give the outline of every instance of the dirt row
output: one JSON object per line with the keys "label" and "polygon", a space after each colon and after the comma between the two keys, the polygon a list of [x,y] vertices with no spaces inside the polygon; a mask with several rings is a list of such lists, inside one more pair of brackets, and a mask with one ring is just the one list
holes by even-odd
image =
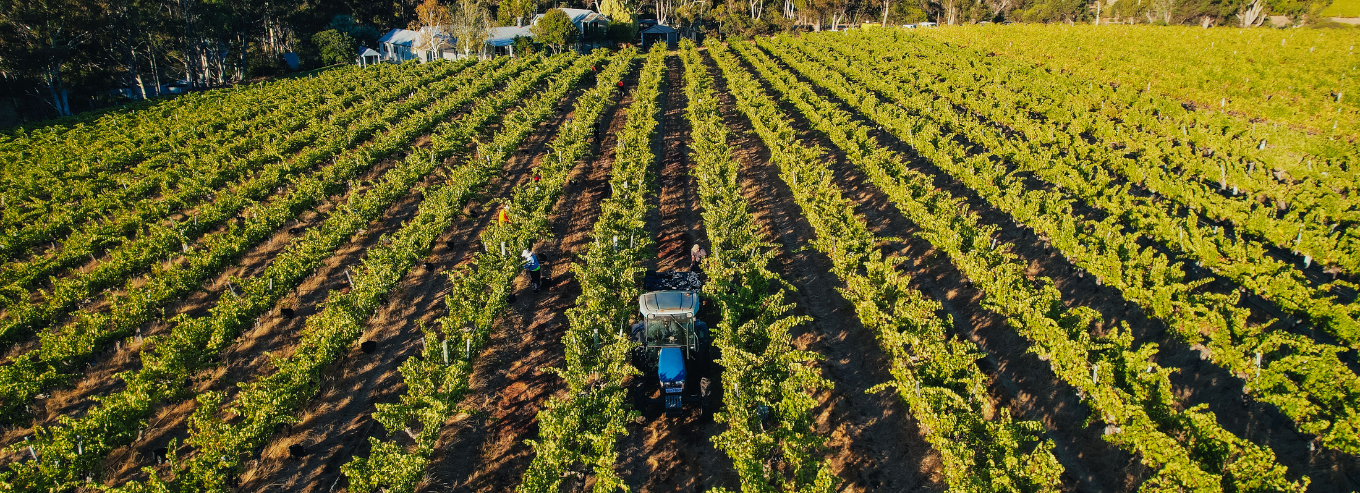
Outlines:
{"label": "dirt row", "polygon": [[[351,354],[328,372],[329,378],[318,397],[313,400],[299,417],[299,421],[266,447],[259,461],[242,476],[242,491],[256,491],[278,487],[293,491],[328,491],[344,483],[339,467],[356,455],[368,456],[370,446],[368,436],[384,437],[386,432],[371,416],[377,403],[396,402],[405,390],[399,370],[400,364],[421,350],[420,323],[433,327],[446,312],[444,297],[448,288],[448,275],[472,259],[479,248],[479,234],[494,218],[492,202],[508,199],[514,187],[529,180],[535,157],[544,154],[557,128],[571,115],[563,110],[541,124],[507,163],[503,172],[488,183],[483,201],[468,208],[471,213],[455,222],[440,238],[424,263],[408,273],[385,304],[369,320],[367,329],[361,340],[377,342],[376,350],[369,355],[352,348]],[[290,445],[301,445],[306,454],[299,458],[290,457]],[[573,101],[580,91],[579,86],[566,101]]]}
{"label": "dirt row", "polygon": [[[685,413],[678,417],[666,417],[661,406],[652,406],[643,410],[639,419],[629,425],[628,435],[620,439],[618,469],[622,478],[639,491],[704,491],[721,486],[735,491],[741,485],[729,457],[713,445],[712,439],[726,428],[693,405],[687,405]],[[667,57],[667,79],[662,88],[661,115],[653,150],[658,159],[655,170],[657,190],[646,223],[656,246],[656,256],[645,263],[648,270],[690,270],[690,248],[697,242],[708,249],[699,203],[697,181],[690,173],[692,168],[688,147],[690,127],[685,117],[684,68],[678,56]],[[721,367],[715,363],[707,368],[714,399],[721,403]],[[717,326],[717,314],[706,304],[701,307],[700,318],[713,327]],[[656,378],[655,373],[636,376],[635,382]],[[715,349],[711,355],[716,360],[719,356]]]}
{"label": "dirt row", "polygon": [[[110,297],[125,294],[128,285],[137,288],[146,284],[149,276],[145,271],[128,278],[129,284],[119,283],[109,288],[92,294],[88,301],[79,305],[77,309],[59,317],[49,326],[53,328],[61,327],[73,321],[75,316],[81,311],[94,312],[107,311],[110,307]],[[167,226],[173,221],[181,222],[189,220],[198,209],[211,202],[212,193],[201,201],[171,214],[166,220],[161,221],[163,226]],[[37,349],[40,341],[37,337],[32,337],[27,340],[15,345],[5,352],[2,361],[6,362],[19,355]],[[77,273],[87,274],[101,264],[109,260],[109,252],[93,258],[70,270]],[[232,222],[228,220],[213,227],[189,243],[201,248],[204,238],[221,234],[229,228]],[[393,161],[387,161],[360,175],[356,180],[363,181],[370,180],[392,165]],[[169,258],[158,262],[154,268],[165,269],[186,262],[186,256],[174,255]],[[245,173],[227,186],[233,186],[258,176],[258,171]],[[316,172],[333,163],[333,158],[302,173],[305,176]],[[51,280],[42,280],[37,287],[51,290]],[[41,303],[42,298],[34,288],[31,303]],[[304,153],[305,148],[283,158],[291,160]],[[367,141],[378,138],[381,132],[374,132]],[[342,155],[347,151],[358,147],[362,142],[338,153]],[[154,194],[144,200],[155,200],[159,198],[159,194]],[[265,199],[266,201],[282,196],[276,193]],[[293,224],[284,226],[283,231],[299,225]],[[340,111],[347,111],[363,102],[360,102]],[[451,77],[466,73],[466,69],[455,73]],[[305,131],[307,126],[296,130],[300,132]],[[167,318],[172,309],[166,308]],[[208,285],[207,290],[218,287]],[[404,101],[407,97],[402,97],[397,101]],[[279,238],[271,238],[271,243]],[[64,273],[57,277],[65,277]]]}
{"label": "dirt row", "polygon": [[[358,265],[365,253],[385,235],[396,232],[406,220],[414,217],[423,198],[420,193],[411,193],[396,202],[345,245],[328,258],[290,294],[276,304],[277,308],[260,317],[253,328],[241,334],[236,343],[226,350],[219,365],[195,376],[192,392],[221,391],[231,400],[239,390],[238,383],[252,381],[273,371],[271,357],[287,357],[294,351],[307,316],[320,312],[331,290],[348,290],[348,272]],[[151,420],[142,439],[111,454],[106,463],[106,476],[109,484],[121,484],[127,481],[145,479],[140,467],[155,464],[155,450],[168,444],[171,439],[179,438],[181,444],[189,432],[186,420],[196,407],[191,400],[161,406]],[[272,256],[259,255],[258,262],[243,267],[239,274],[256,275],[267,266]],[[413,190],[437,185],[438,173],[433,173],[418,182]],[[247,484],[253,477],[248,471],[240,480],[244,491],[251,491]],[[421,137],[413,147],[429,147],[428,137]],[[322,386],[333,384],[334,373],[329,373]],[[396,165],[398,157],[385,161],[384,166]],[[284,308],[293,310],[291,318],[284,312]],[[451,159],[443,164],[450,165],[460,164]],[[181,447],[180,454],[189,452],[188,447]],[[341,365],[348,364],[352,358],[347,358]],[[268,449],[262,459],[269,458]],[[219,280],[225,284],[225,277]]]}
{"label": "dirt row", "polygon": [[770,268],[797,288],[790,298],[798,304],[794,314],[811,316],[814,320],[793,330],[793,344],[799,349],[814,352],[824,359],[819,363],[823,376],[831,380],[835,388],[817,395],[816,431],[828,437],[828,463],[842,482],[839,489],[845,491],[935,491],[944,489],[938,455],[922,437],[917,424],[901,401],[890,391],[868,394],[869,387],[891,380],[889,359],[878,345],[871,331],[862,325],[852,307],[835,288],[841,284],[831,272],[831,260],[807,246],[816,235],[778,174],[778,167],[770,161],[769,150],[755,134],[750,122],[739,112],[726,88],[726,77],[709,59],[709,71],[715,78],[724,117],[732,133],[730,141],[743,167],[739,177],[744,195],[755,210],[755,218],[777,245],[783,246]]}
{"label": "dirt row", "polygon": [[[204,316],[220,297],[227,294],[230,279],[255,276],[264,270],[272,259],[305,230],[322,222],[352,193],[362,193],[373,187],[373,182],[397,164],[401,155],[378,163],[355,177],[358,186],[327,198],[315,209],[305,212],[276,230],[272,236],[249,249],[241,259],[204,284],[203,288],[166,307],[164,317],[143,325],[137,334],[143,337],[165,334],[174,325],[165,321],[182,314],[194,317]],[[54,389],[39,396],[30,408],[33,424],[46,426],[55,422],[56,417],[82,413],[95,404],[88,397],[107,394],[121,388],[122,382],[113,375],[140,368],[141,341],[135,336],[128,343],[120,342],[114,347],[95,354],[83,373],[72,386]],[[11,426],[0,433],[0,442],[7,445],[31,434],[31,426]],[[108,309],[107,294],[123,292],[121,287],[100,293],[91,304],[82,309],[89,311]],[[38,339],[34,338],[11,349],[8,354],[12,355],[37,348]],[[422,136],[412,143],[415,147],[429,146],[429,136]],[[229,227],[224,223],[203,236],[217,234]],[[162,267],[183,261],[183,256],[161,263]],[[0,461],[12,460],[13,455],[4,457]],[[338,257],[327,262],[344,261]],[[184,219],[181,212],[175,218]],[[144,281],[144,275],[134,281]]]}
{"label": "dirt row", "polygon": [[[421,198],[415,193],[399,200],[346,245],[342,246],[288,296],[279,302],[277,306],[294,310],[293,317],[284,316],[278,309],[260,317],[255,326],[241,335],[237,343],[225,352],[220,366],[195,377],[193,392],[213,390],[235,393],[236,382],[250,381],[270,369],[268,352],[281,356],[291,351],[306,316],[315,313],[331,289],[347,289],[345,271],[357,263],[367,249],[378,241],[382,235],[397,231],[402,221],[413,216]],[[386,172],[398,164],[404,156],[398,155],[381,162],[358,176],[354,188],[328,198],[317,208],[282,226],[271,238],[256,245],[238,262],[205,284],[205,288],[166,309],[167,319],[177,314],[204,316],[220,297],[225,295],[231,278],[259,275],[289,242],[308,228],[320,224],[351,194],[366,191]],[[109,350],[99,356],[73,388],[54,391],[52,397],[38,401],[45,406],[34,408],[37,424],[48,424],[61,415],[78,415],[95,404],[89,397],[121,390],[123,383],[112,376],[120,372],[139,368],[140,343]],[[114,451],[106,460],[104,477],[111,485],[144,477],[139,468],[157,463],[152,451],[165,446],[173,438],[183,439],[187,434],[185,419],[194,407],[192,401],[162,403],[148,423],[147,429],[134,444]],[[141,333],[146,336],[166,333],[172,325],[158,320],[143,327]],[[16,441],[29,434],[29,428],[6,429],[5,440]],[[413,147],[429,147],[431,136],[425,135],[411,142]],[[433,174],[416,185],[422,188],[433,183]],[[17,459],[12,453],[6,460]]]}
{"label": "dirt row", "polygon": [[[322,222],[351,193],[358,193],[372,187],[365,185],[330,197],[314,210],[306,212],[277,230],[272,237],[254,246],[236,263],[205,284],[204,288],[179,301],[170,304],[165,311],[166,317],[142,325],[140,333],[143,337],[166,334],[174,325],[165,321],[182,314],[194,317],[204,316],[222,295],[226,295],[230,279],[256,275],[301,232]],[[70,387],[58,388],[40,396],[30,408],[34,424],[47,425],[53,424],[58,416],[81,414],[95,404],[89,397],[111,393],[122,388],[122,382],[113,376],[119,373],[140,368],[141,345],[134,335],[130,344],[120,343],[114,347],[96,354],[79,379]],[[0,439],[6,444],[21,440],[32,432],[29,426],[7,427]],[[397,161],[390,158],[363,173],[358,179],[366,182],[371,181],[395,165]]]}
{"label": "dirt row", "polygon": [[[1155,360],[1160,365],[1182,369],[1171,377],[1175,392],[1185,406],[1206,404],[1228,431],[1274,450],[1278,461],[1289,468],[1291,478],[1306,474],[1312,479],[1312,491],[1352,491],[1358,486],[1354,477],[1360,468],[1355,458],[1309,445],[1308,438],[1295,432],[1291,421],[1273,408],[1252,401],[1242,393],[1241,381],[1201,357],[1201,353],[1175,340],[1161,323],[1150,319],[1142,309],[1124,299],[1117,289],[1098,285],[1092,277],[1080,275],[1062,255],[967,188],[913,152],[908,144],[885,131],[872,131],[878,141],[908,157],[913,168],[935,178],[935,185],[965,200],[984,222],[1000,227],[999,238],[1012,244],[1012,252],[1029,265],[1027,275],[1052,278],[1068,306],[1087,306],[1101,313],[1104,323],[1098,330],[1128,322],[1139,344],[1155,343],[1162,349]],[[927,242],[911,239],[898,255],[910,259],[905,265],[923,292],[941,301],[954,319],[956,331],[980,344],[990,355],[981,362],[986,370],[994,370],[993,393],[1020,418],[1042,420],[1058,446],[1057,454],[1082,490],[1136,489],[1151,472],[1132,457],[1103,442],[1103,425],[1080,426],[1090,414],[1070,387],[1054,379],[1047,363],[1026,352],[1030,344],[1007,327],[1002,318],[978,306],[982,296],[940,253],[936,254]],[[837,152],[833,152],[838,183],[859,195],[862,211],[877,234],[905,237],[919,230]],[[785,107],[799,129],[811,128],[790,104]],[[836,150],[830,142],[809,132],[807,136],[827,149]],[[876,125],[855,115],[872,128]],[[841,102],[823,91],[822,96]]]}
{"label": "dirt row", "polygon": [[[566,391],[562,379],[541,369],[563,366],[565,349],[561,342],[569,323],[565,314],[581,291],[569,268],[583,254],[599,211],[600,202],[609,194],[608,180],[613,161],[614,135],[623,129],[632,90],[637,86],[637,68],[623,79],[618,102],[601,116],[591,155],[573,170],[550,220],[553,239],[537,244],[535,250],[545,264],[545,287],[533,294],[524,275],[516,279],[517,297],[493,332],[484,352],[478,358],[470,382],[473,390],[459,405],[468,412],[455,416],[444,426],[419,491],[427,492],[464,491],[512,491],[532,460],[534,451],[523,441],[538,437],[537,415],[548,398]],[[567,488],[581,487],[579,480]]]}

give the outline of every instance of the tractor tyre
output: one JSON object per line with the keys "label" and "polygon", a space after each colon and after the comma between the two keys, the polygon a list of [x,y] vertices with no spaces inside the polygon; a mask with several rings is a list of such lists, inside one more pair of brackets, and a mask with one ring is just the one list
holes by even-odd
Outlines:
{"label": "tractor tyre", "polygon": [[631,349],[630,360],[631,364],[637,369],[645,371],[644,365],[646,364],[646,348],[639,346],[635,346]]}
{"label": "tractor tyre", "polygon": [[630,387],[630,392],[632,395],[634,407],[643,417],[647,416],[650,405],[650,400],[646,390],[646,384],[639,382]]}
{"label": "tractor tyre", "polygon": [[707,420],[711,420],[716,405],[711,386],[714,382],[705,376],[699,381],[701,406],[701,416]]}

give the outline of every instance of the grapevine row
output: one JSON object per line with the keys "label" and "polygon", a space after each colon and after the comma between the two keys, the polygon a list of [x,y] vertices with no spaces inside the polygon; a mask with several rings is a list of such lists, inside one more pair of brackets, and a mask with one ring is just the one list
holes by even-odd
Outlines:
{"label": "grapevine row", "polygon": [[[369,438],[372,449],[368,457],[356,457],[342,467],[350,492],[363,493],[380,490],[395,493],[414,491],[427,466],[445,420],[458,411],[456,404],[471,390],[470,381],[476,357],[488,341],[521,267],[517,252],[548,236],[547,222],[573,168],[588,150],[595,124],[613,100],[618,83],[631,68],[635,52],[629,47],[617,54],[597,79],[596,87],[577,98],[573,122],[561,127],[535,172],[542,180],[517,185],[512,193],[514,208],[509,224],[492,224],[480,237],[489,248],[479,253],[469,266],[448,274],[452,288],[444,300],[450,312],[439,320],[442,331],[424,330],[422,355],[404,361],[399,369],[407,388],[398,403],[378,404],[373,416],[390,434],[416,429],[421,430],[411,436],[416,442],[409,452],[395,441]],[[555,101],[565,93],[559,89],[539,98],[524,109],[542,114],[555,108]],[[518,132],[526,133],[533,126],[525,124]],[[574,77],[582,77],[587,71],[583,66]],[[497,246],[504,242],[507,246],[503,254]],[[513,149],[513,142],[507,142],[503,148]],[[567,79],[557,83],[569,88]],[[513,139],[505,134],[497,138]]]}
{"label": "grapevine row", "polygon": [[584,264],[572,265],[582,291],[575,306],[567,311],[569,326],[564,337],[566,367],[552,369],[567,382],[566,398],[553,397],[538,414],[539,438],[527,441],[536,453],[518,488],[518,492],[556,492],[566,472],[578,463],[594,469],[594,492],[614,492],[627,487],[615,471],[617,435],[625,433],[625,423],[638,413],[629,407],[626,379],[637,372],[628,359],[634,342],[623,332],[640,291],[638,287],[642,261],[650,255],[652,240],[645,230],[645,216],[652,207],[648,196],[654,190],[652,169],[655,159],[651,144],[657,127],[661,86],[665,73],[665,44],[659,42],[647,56],[624,127],[618,138],[610,180],[615,193],[601,202],[600,215],[593,228],[594,242],[587,247]]}
{"label": "grapevine row", "polygon": [[[707,279],[703,293],[717,308],[723,320],[716,328],[713,344],[720,349],[724,406],[714,419],[729,426],[713,440],[732,460],[745,492],[806,491],[832,491],[837,481],[825,460],[818,457],[827,437],[813,432],[815,393],[833,388],[812,365],[817,354],[792,348],[790,330],[811,318],[788,314],[797,304],[786,301],[786,283],[768,267],[777,252],[754,221],[750,204],[743,198],[737,177],[739,166],[732,153],[713,81],[694,43],[685,39],[681,53],[685,68],[687,115],[691,125],[691,154],[711,255],[703,264]],[[788,465],[783,468],[771,468],[768,459],[778,450]]]}
{"label": "grapevine row", "polygon": [[[23,197],[26,192],[36,192],[35,202],[61,197],[46,195],[70,193],[50,187],[66,180],[92,180],[106,186],[117,183],[111,179],[141,167],[144,160],[220,133],[243,134],[262,125],[268,125],[271,112],[299,108],[346,95],[362,86],[362,81],[372,76],[372,72],[347,67],[333,70],[261,84],[240,85],[225,89],[188,94],[142,106],[135,104],[120,110],[88,112],[71,119],[74,123],[8,131],[0,140],[0,156],[5,164],[5,175],[0,180],[0,189],[12,197]],[[427,68],[408,66],[393,71],[422,74]],[[26,204],[18,200],[21,210],[27,210]]]}
{"label": "grapevine row", "polygon": [[[241,384],[241,390],[228,405],[223,392],[207,392],[197,397],[199,406],[190,419],[190,435],[184,442],[196,452],[183,461],[171,457],[176,475],[167,482],[153,474],[149,482],[124,484],[124,491],[227,491],[249,452],[265,444],[281,425],[296,422],[296,412],[318,392],[321,374],[348,351],[362,334],[366,321],[380,306],[417,259],[424,256],[462,208],[500,168],[513,149],[490,149],[468,157],[465,164],[449,172],[441,185],[425,192],[415,217],[366,252],[361,267],[354,270],[349,292],[331,291],[321,312],[307,318],[298,346],[290,356],[274,360],[277,371],[253,382]],[[543,80],[570,65],[588,66],[589,59],[568,55],[553,57],[535,76],[521,77],[509,82],[509,87],[450,127],[448,133],[437,136],[433,156],[413,156],[407,159],[433,158],[435,163],[449,157],[460,147],[466,146]],[[499,156],[501,161],[491,161],[492,154]]]}
{"label": "grapevine row", "polygon": [[[1183,217],[1180,213],[1181,205],[1139,200],[1132,193],[1132,183],[1119,184],[1109,173],[1108,168],[1116,168],[1129,182],[1162,183],[1153,187],[1163,190],[1183,186],[1183,180],[1165,177],[1165,170],[1144,166],[1121,157],[1118,165],[1107,165],[1089,149],[1078,153],[1088,157],[1080,163],[1073,158],[1053,159],[1051,147],[1042,143],[1009,138],[984,123],[955,115],[956,121],[970,141],[980,143],[1022,169],[1033,172],[1040,178],[1072,191],[1094,206],[1151,234],[1161,243],[1195,260],[1201,265],[1261,295],[1289,313],[1309,319],[1348,346],[1360,349],[1360,312],[1355,308],[1337,300],[1330,285],[1315,287],[1291,265],[1267,256],[1267,245],[1229,232],[1201,215],[1214,208],[1211,204],[1192,203]],[[952,114],[948,101],[933,101],[934,111]],[[914,96],[901,95],[898,99],[911,97],[919,104],[930,96],[918,94]],[[1290,230],[1287,236],[1303,238],[1305,232]],[[897,94],[916,91],[899,87]],[[1338,285],[1356,287],[1339,280]]]}
{"label": "grapevine row", "polygon": [[1184,27],[1124,26],[1098,27],[1079,25],[1036,33],[1037,26],[1007,26],[1005,34],[986,29],[962,29],[926,34],[934,38],[952,40],[1042,63],[1097,81],[1115,80],[1165,93],[1170,98],[1193,101],[1199,113],[1246,120],[1242,115],[1284,123],[1291,141],[1308,144],[1335,139],[1334,146],[1354,142],[1360,123],[1360,110],[1357,106],[1354,56],[1357,37],[1349,31],[1253,29],[1249,31]]}
{"label": "grapevine row", "polygon": [[[369,97],[363,89],[373,78],[360,73],[319,90],[300,87],[289,98],[292,104],[279,104],[279,110],[248,119],[249,126],[233,125],[218,132],[209,132],[216,126],[209,122],[191,127],[165,150],[144,156],[133,169],[94,173],[89,162],[58,178],[61,184],[28,192],[4,191],[5,200],[20,203],[33,200],[35,194],[60,194],[14,221],[5,223],[6,237],[0,250],[0,258],[7,260],[18,257],[40,243],[54,240],[88,221],[103,219],[128,202],[133,202],[156,193],[164,193],[184,179],[192,185],[220,173],[218,163],[226,156],[239,156],[258,148],[263,144],[281,140],[279,136],[302,128],[354,101]],[[424,77],[431,69],[422,68],[397,71],[385,71],[389,76],[408,72],[410,77]],[[27,158],[32,173],[52,173],[43,162]],[[80,151],[67,150],[57,156],[85,155],[84,149],[99,141],[81,143]],[[234,105],[239,108],[268,107],[243,101]],[[214,155],[199,155],[194,150],[213,147]],[[20,207],[6,207],[7,215],[25,213]],[[206,185],[211,190],[226,181]],[[328,91],[342,90],[332,98]],[[229,119],[235,116],[228,114],[219,117]]]}
{"label": "grapevine row", "polygon": [[1135,348],[1128,329],[1109,328],[1105,336],[1093,337],[1087,330],[1100,316],[1085,306],[1067,310],[1052,283],[1041,279],[1037,288],[1024,275],[1025,265],[988,242],[997,228],[979,224],[976,217],[945,192],[936,191],[927,176],[905,170],[898,155],[880,148],[867,134],[868,129],[777,67],[750,46],[740,44],[741,53],[822,132],[828,135],[905,216],[924,229],[920,236],[947,254],[957,268],[985,293],[984,306],[1004,316],[1008,324],[1032,343],[1031,350],[1047,360],[1057,377],[1078,390],[1096,415],[1109,426],[1105,439],[1135,455],[1157,472],[1143,487],[1198,490],[1241,489],[1264,486],[1279,489],[1302,489],[1308,480],[1292,485],[1284,478],[1285,468],[1275,463],[1273,452],[1236,437],[1217,425],[1214,415],[1199,407],[1178,411],[1168,378],[1173,368],[1162,368],[1151,361],[1158,349],[1154,343]]}
{"label": "grapevine row", "polygon": [[[1069,159],[1094,161],[1153,194],[1163,196],[1181,206],[1202,211],[1215,222],[1230,223],[1276,247],[1327,265],[1337,265],[1354,274],[1360,266],[1360,237],[1335,230],[1337,221],[1355,222],[1360,197],[1346,197],[1328,188],[1320,194],[1318,190],[1271,194],[1273,205],[1259,202],[1250,180],[1238,180],[1236,168],[1230,185],[1227,168],[1249,167],[1243,176],[1262,179],[1270,174],[1264,165],[1259,172],[1249,173],[1255,166],[1222,160],[1231,153],[1215,152],[1202,141],[1174,147],[1165,153],[1159,144],[1182,136],[1120,134],[1101,113],[1083,112],[1074,115],[1064,111],[1049,111],[1055,105],[1074,105],[1091,96],[1073,87],[1055,87],[1057,81],[1071,80],[1065,77],[1023,76],[1008,66],[967,57],[954,62],[962,50],[941,50],[925,42],[894,44],[895,56],[908,56],[922,72],[896,72],[886,75],[948,98],[957,106],[978,114],[1045,147],[1053,146]],[[1024,77],[1028,84],[988,84],[984,81],[1008,80]],[[938,74],[940,79],[922,80],[923,72]],[[1108,145],[1116,141],[1127,146],[1116,151]],[[1278,218],[1280,205],[1288,208],[1288,213]],[[1093,134],[1094,143],[1081,136],[1082,132]],[[1125,120],[1124,127],[1146,123]],[[1328,178],[1329,186],[1344,177]],[[1200,152],[1191,152],[1190,146],[1201,147]],[[1198,179],[1186,180],[1185,172]],[[1136,154],[1137,161],[1125,156]],[[1042,120],[1030,115],[1043,114]]]}
{"label": "grapevine row", "polygon": [[[434,64],[442,67],[438,71],[390,83],[382,92],[362,91],[313,111],[301,112],[294,121],[242,142],[251,150],[248,154],[234,146],[222,146],[196,157],[192,165],[159,171],[151,171],[147,178],[131,188],[140,188],[145,184],[168,188],[171,175],[193,176],[176,190],[164,189],[156,199],[138,199],[139,195],[110,193],[48,213],[54,220],[34,225],[16,233],[40,241],[53,238],[54,233],[69,232],[59,247],[46,254],[37,253],[28,259],[6,263],[0,269],[0,288],[6,304],[30,300],[30,285],[107,252],[114,258],[120,248],[137,248],[126,239],[178,212],[195,215],[183,224],[174,224],[182,241],[191,241],[216,225],[190,210],[206,198],[213,201],[221,188],[256,188],[258,195],[278,186],[252,185],[270,173],[259,168],[287,163],[285,157],[293,154],[294,167],[319,162],[337,151],[366,140],[397,117],[395,110],[409,110],[409,105],[386,106],[392,101],[405,96],[426,85],[456,73],[463,65]],[[300,132],[295,128],[329,113],[329,121]],[[102,214],[100,221],[82,221],[94,214]],[[45,298],[60,295],[43,293]]]}
{"label": "grapevine row", "polygon": [[[126,389],[100,399],[100,404],[81,417],[60,417],[58,426],[35,428],[33,441],[15,447],[34,446],[33,453],[43,460],[23,462],[11,466],[10,487],[20,491],[41,491],[81,482],[84,475],[98,468],[108,453],[135,440],[159,401],[184,398],[191,376],[211,367],[244,330],[311,275],[324,261],[401,198],[410,194],[412,186],[436,169],[437,158],[466,152],[470,139],[463,123],[457,120],[440,124],[433,132],[433,150],[417,149],[383,175],[374,187],[341,204],[327,219],[291,242],[258,277],[236,280],[241,294],[221,297],[205,318],[178,317],[168,335],[147,337],[141,353],[143,369],[123,375]],[[446,117],[465,103],[469,91],[478,95],[532,63],[531,59],[484,75],[461,94],[430,108]],[[484,114],[497,110],[473,108],[472,112]]]}
{"label": "grapevine row", "polygon": [[[1360,178],[1360,171],[1346,165],[1356,151],[1353,144],[1312,135],[1292,129],[1244,121],[1216,112],[1193,111],[1174,101],[1133,85],[1124,88],[1117,82],[1096,85],[1088,79],[1057,75],[1008,57],[990,57],[985,60],[968,56],[970,68],[981,65],[1005,65],[1002,70],[1015,76],[1007,81],[1026,80],[1021,89],[1033,96],[1031,114],[1034,118],[1073,121],[1073,135],[1089,132],[1092,139],[1128,146],[1127,150],[1146,159],[1157,160],[1166,154],[1198,181],[1225,193],[1229,186],[1244,194],[1291,206],[1289,216],[1326,225],[1327,219],[1352,223],[1360,220],[1359,197],[1354,197],[1351,184]],[[959,56],[961,50],[937,46],[926,37],[893,37],[900,42],[909,39],[923,50],[930,44],[934,51],[948,50],[950,58]],[[1006,91],[1015,90],[1016,83],[987,89]]]}
{"label": "grapevine row", "polygon": [[70,371],[97,352],[105,349],[119,338],[128,336],[141,325],[163,314],[164,307],[194,291],[292,219],[311,209],[360,174],[403,148],[450,115],[463,104],[509,78],[521,64],[479,80],[475,85],[446,100],[433,99],[450,92],[467,82],[458,77],[430,86],[430,99],[442,103],[403,120],[382,137],[336,159],[335,164],[294,182],[290,193],[270,202],[253,204],[242,214],[245,220],[222,231],[209,235],[192,248],[183,243],[184,261],[152,273],[141,286],[130,280],[126,292],[111,299],[108,312],[79,312],[69,324],[41,334],[39,348],[12,359],[9,364],[0,368],[0,399],[11,422],[16,421],[19,407],[47,387],[67,381],[74,376]]}
{"label": "grapevine row", "polygon": [[[0,280],[13,282],[2,288],[20,304],[32,296],[25,289],[34,281],[103,253],[108,255],[87,271],[77,271],[67,278],[52,278],[52,285],[35,302],[10,307],[0,323],[0,340],[13,343],[58,321],[75,307],[133,275],[151,268],[176,254],[189,251],[189,245],[234,217],[244,209],[281,191],[301,173],[332,160],[338,155],[362,143],[406,114],[424,107],[431,101],[456,87],[457,80],[445,77],[448,73],[442,71],[394,87],[398,92],[387,92],[347,111],[336,125],[317,125],[288,139],[286,146],[296,148],[312,144],[290,159],[283,158],[288,149],[274,148],[255,153],[248,159],[223,162],[216,177],[226,179],[245,170],[251,173],[235,186],[222,190],[211,188],[225,183],[205,183],[155,201],[130,204],[124,214],[75,233],[54,256],[41,257],[29,262],[8,264],[0,269]],[[180,221],[171,220],[168,224],[156,224],[182,208],[190,206],[209,195],[212,201],[200,205]],[[397,104],[390,104],[391,100],[414,90],[419,94]],[[124,235],[137,235],[105,250],[111,241]],[[347,120],[361,118],[352,127]]]}
{"label": "grapevine row", "polygon": [[[1345,348],[1319,344],[1304,336],[1247,325],[1247,310],[1234,307],[1238,297],[1194,292],[1205,280],[1189,282],[1181,268],[1138,242],[1140,234],[1124,231],[1116,218],[1108,217],[1101,221],[1078,221],[1072,213],[1072,200],[1055,191],[1026,190],[1021,177],[999,171],[985,157],[971,156],[932,123],[883,104],[865,91],[854,92],[855,85],[844,80],[823,85],[894,133],[941,143],[934,147],[917,147],[917,151],[1001,210],[1048,239],[1074,264],[1095,274],[1098,282],[1109,283],[1170,327],[1189,345],[1207,345],[1209,358],[1246,381],[1245,390],[1257,399],[1274,405],[1295,421],[1301,432],[1318,434],[1323,444],[1344,450],[1354,450],[1360,440],[1355,431],[1360,425],[1360,379],[1337,357]],[[855,69],[818,56],[819,61],[850,74]],[[867,74],[858,74],[854,80],[861,82],[871,80]],[[836,72],[828,72],[824,80],[839,79]]]}
{"label": "grapevine row", "polygon": [[984,356],[975,344],[947,336],[951,324],[935,316],[943,307],[910,287],[910,278],[897,272],[898,259],[885,258],[876,246],[883,241],[868,230],[866,223],[855,215],[853,206],[828,179],[831,172],[821,157],[825,151],[802,144],[783,113],[723,45],[710,44],[710,52],[722,69],[737,104],[769,149],[784,181],[818,236],[811,245],[832,259],[834,273],[846,286],[839,291],[850,301],[863,324],[874,332],[884,351],[891,355],[893,381],[884,385],[894,387],[920,425],[927,440],[941,453],[947,484],[959,491],[1007,490],[1014,491],[1058,490],[1063,467],[1052,454],[1053,442],[1045,441],[1023,453],[1026,443],[1038,440],[1044,428],[1035,421],[1014,422],[1007,409],[996,414],[986,390],[986,378],[974,362]]}

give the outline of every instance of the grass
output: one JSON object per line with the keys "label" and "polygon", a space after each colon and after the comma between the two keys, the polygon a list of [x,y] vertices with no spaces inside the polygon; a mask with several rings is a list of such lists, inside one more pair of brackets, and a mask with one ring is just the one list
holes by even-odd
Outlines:
{"label": "grass", "polygon": [[1320,17],[1360,17],[1360,0],[1334,0],[1331,4],[1320,13]]}

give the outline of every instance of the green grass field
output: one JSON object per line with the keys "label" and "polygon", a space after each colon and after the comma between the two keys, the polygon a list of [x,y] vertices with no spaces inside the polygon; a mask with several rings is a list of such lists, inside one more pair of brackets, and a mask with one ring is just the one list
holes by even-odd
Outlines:
{"label": "green grass field", "polygon": [[1334,0],[1333,3],[1321,12],[1321,16],[1326,17],[1360,17],[1360,0]]}

